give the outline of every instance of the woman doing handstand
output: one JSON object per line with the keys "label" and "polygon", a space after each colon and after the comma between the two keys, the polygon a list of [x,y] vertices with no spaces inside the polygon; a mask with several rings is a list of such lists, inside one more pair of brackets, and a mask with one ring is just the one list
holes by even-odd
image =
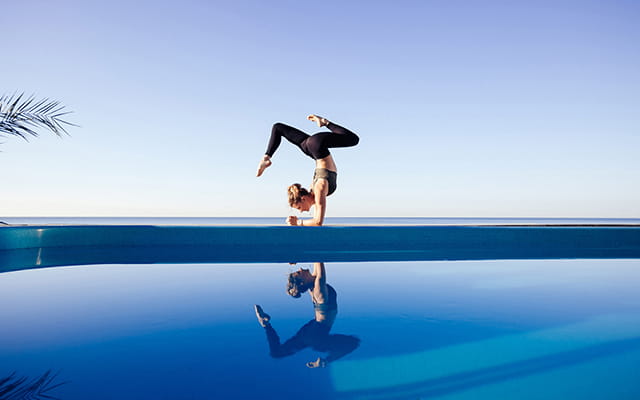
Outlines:
{"label": "woman doing handstand", "polygon": [[322,117],[313,114],[308,116],[309,120],[317,123],[319,127],[326,127],[332,132],[322,132],[310,135],[290,126],[280,123],[274,123],[266,152],[259,164],[256,176],[261,176],[265,169],[272,164],[271,158],[279,146],[283,137],[298,147],[307,155],[316,161],[316,167],[310,191],[304,188],[300,184],[296,183],[288,187],[288,197],[290,206],[300,211],[308,211],[314,206],[314,217],[309,220],[303,220],[293,216],[287,217],[287,224],[302,226],[319,226],[323,224],[326,211],[326,197],[332,194],[337,189],[337,168],[328,148],[350,147],[358,144],[359,138],[356,134]]}

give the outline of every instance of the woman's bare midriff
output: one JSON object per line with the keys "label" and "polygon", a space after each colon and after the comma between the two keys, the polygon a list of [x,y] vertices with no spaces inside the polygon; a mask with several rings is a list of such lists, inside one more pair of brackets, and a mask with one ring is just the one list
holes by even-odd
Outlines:
{"label": "woman's bare midriff", "polygon": [[337,172],[337,168],[335,163],[331,155],[328,156],[321,159],[316,159],[316,168],[324,168],[331,171],[336,172]]}

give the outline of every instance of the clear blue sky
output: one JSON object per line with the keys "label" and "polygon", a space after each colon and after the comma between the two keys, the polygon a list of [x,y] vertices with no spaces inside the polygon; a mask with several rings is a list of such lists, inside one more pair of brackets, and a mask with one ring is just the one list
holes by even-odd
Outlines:
{"label": "clear blue sky", "polygon": [[292,213],[286,202],[286,187],[292,182],[311,183],[314,162],[285,142],[274,158],[274,165],[259,179],[254,176],[257,163],[264,151],[272,123],[282,121],[313,133],[318,129],[304,118],[310,113],[320,114],[359,133],[361,140],[358,147],[333,151],[339,171],[339,189],[328,202],[328,216],[519,217],[640,217],[640,1],[327,1],[323,2],[281,1],[46,1],[23,0],[3,3],[0,21],[3,28],[3,60],[0,65],[1,93],[25,92],[60,100],[75,112],[70,119],[82,127],[69,129],[72,136],[61,140],[48,133],[27,143],[12,137],[0,144],[2,176],[0,216],[284,216]]}

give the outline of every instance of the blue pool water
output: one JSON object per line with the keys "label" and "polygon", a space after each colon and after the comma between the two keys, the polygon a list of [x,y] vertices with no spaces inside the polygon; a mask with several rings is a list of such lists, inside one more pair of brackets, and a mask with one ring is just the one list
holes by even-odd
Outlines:
{"label": "blue pool water", "polygon": [[271,324],[283,342],[292,337],[315,315],[307,293],[297,300],[285,294],[285,278],[296,268],[287,264],[208,264],[96,265],[20,270],[0,274],[0,379],[16,373],[15,377],[38,378],[48,370],[58,374],[49,385],[63,384],[46,393],[61,399],[223,399],[255,398],[276,399],[301,397],[313,399],[639,399],[640,395],[640,259],[634,259],[436,261],[326,263],[327,281],[337,291],[338,315],[329,333],[335,337],[357,338],[357,347],[346,347],[347,353],[324,368],[310,369],[304,364],[328,353],[307,348],[283,358],[270,357],[266,331],[258,322],[252,306],[259,303],[271,317]]}

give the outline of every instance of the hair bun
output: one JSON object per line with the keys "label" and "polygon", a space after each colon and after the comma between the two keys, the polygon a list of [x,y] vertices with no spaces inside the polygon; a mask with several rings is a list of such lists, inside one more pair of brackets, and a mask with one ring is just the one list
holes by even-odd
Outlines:
{"label": "hair bun", "polygon": [[288,195],[289,205],[292,207],[297,203],[301,201],[303,197],[310,194],[309,192],[298,183],[294,183],[288,187]]}

